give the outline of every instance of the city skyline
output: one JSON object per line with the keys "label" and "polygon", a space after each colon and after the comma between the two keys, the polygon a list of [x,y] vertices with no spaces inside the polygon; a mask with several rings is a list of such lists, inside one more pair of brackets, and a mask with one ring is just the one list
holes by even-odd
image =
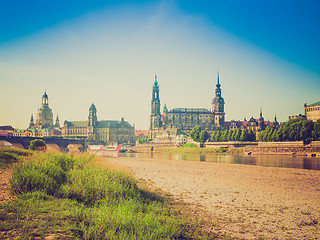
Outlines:
{"label": "city skyline", "polygon": [[111,1],[107,4],[95,0],[91,5],[80,1],[78,8],[72,10],[72,6],[59,1],[53,6],[40,4],[33,8],[29,5],[18,9],[9,3],[2,9],[0,20],[3,31],[0,35],[0,80],[2,92],[0,100],[1,117],[0,125],[11,125],[17,128],[24,128],[28,126],[31,114],[35,115],[40,106],[42,93],[46,90],[49,96],[49,104],[54,116],[59,115],[60,122],[87,118],[87,111],[93,102],[98,108],[98,118],[119,120],[123,117],[138,129],[149,129],[149,123],[151,96],[154,75],[158,76],[160,90],[161,110],[166,103],[168,108],[185,107],[198,107],[210,109],[219,70],[222,95],[225,100],[226,120],[243,120],[243,118],[258,117],[261,107],[265,119],[272,121],[276,113],[279,122],[287,121],[288,116],[302,114],[304,103],[310,104],[319,101],[320,83],[319,45],[320,35],[317,25],[320,17],[316,14],[319,9],[319,3],[311,0],[308,5],[303,5],[298,1],[292,1],[290,6],[283,4],[278,4],[271,17],[260,12],[272,9],[272,1],[268,4],[260,4],[250,1],[245,5],[234,2],[228,5],[217,2],[204,1],[198,5],[188,1],[159,1],[152,3],[145,1]]}

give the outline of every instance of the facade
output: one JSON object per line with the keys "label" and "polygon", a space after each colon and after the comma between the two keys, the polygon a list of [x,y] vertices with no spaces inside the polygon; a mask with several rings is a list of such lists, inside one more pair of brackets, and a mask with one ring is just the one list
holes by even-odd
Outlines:
{"label": "facade", "polygon": [[275,118],[273,122],[269,121],[265,121],[262,115],[262,111],[260,111],[260,117],[257,119],[251,117],[248,122],[245,118],[244,121],[234,121],[234,120],[227,122],[225,122],[225,127],[226,127],[230,130],[235,130],[239,129],[243,130],[247,129],[248,130],[252,130],[258,137],[259,132],[263,131],[268,126],[274,126],[279,127],[280,125],[277,120],[277,119],[276,115]]}
{"label": "facade", "polygon": [[89,142],[93,143],[116,144],[122,144],[126,143],[133,144],[135,143],[134,128],[126,121],[122,117],[121,121],[106,120],[98,121],[97,116],[97,112],[96,108],[94,104],[92,104],[89,109],[88,121],[65,121],[62,130],[62,135],[66,137],[81,137],[86,138]]}
{"label": "facade", "polygon": [[160,108],[159,86],[156,75],[152,91],[151,109],[150,122],[150,138],[154,139],[158,137],[161,137],[167,134],[168,136],[187,135],[194,127],[198,125],[210,132],[215,130],[216,128],[224,125],[225,114],[224,109],[224,100],[221,95],[221,86],[219,80],[219,74],[218,72],[217,83],[215,92],[215,96],[212,102],[212,111],[204,108],[175,108],[168,110],[166,104],[161,115]]}
{"label": "facade", "polygon": [[34,123],[34,119],[32,114],[31,117],[29,126],[29,128],[38,129],[49,129],[55,127],[59,127],[59,119],[57,115],[56,123],[54,126],[53,121],[53,114],[51,108],[49,107],[48,96],[46,92],[46,90],[44,94],[42,97],[42,103],[41,108],[39,108],[36,116],[36,120]]}
{"label": "facade", "polygon": [[316,121],[319,119],[320,119],[320,102],[318,102],[308,105],[306,104],[304,105],[305,115],[307,119],[307,120],[311,120],[315,122]]}

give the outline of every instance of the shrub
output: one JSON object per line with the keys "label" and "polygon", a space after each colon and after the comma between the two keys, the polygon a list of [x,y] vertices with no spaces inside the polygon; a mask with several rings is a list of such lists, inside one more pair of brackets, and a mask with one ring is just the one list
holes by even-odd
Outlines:
{"label": "shrub", "polygon": [[181,147],[190,148],[198,148],[198,146],[196,144],[192,143],[186,143]]}
{"label": "shrub", "polygon": [[29,146],[29,150],[44,150],[46,149],[46,145],[44,141],[41,139],[36,139],[32,141],[31,141]]}

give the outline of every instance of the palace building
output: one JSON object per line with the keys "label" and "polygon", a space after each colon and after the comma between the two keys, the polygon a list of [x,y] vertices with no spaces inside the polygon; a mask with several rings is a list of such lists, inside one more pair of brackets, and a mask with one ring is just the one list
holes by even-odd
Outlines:
{"label": "palace building", "polygon": [[305,111],[305,115],[307,119],[307,120],[311,120],[315,122],[316,121],[319,119],[320,119],[320,102],[315,102],[317,103],[309,104],[310,105],[305,104],[304,107]]}
{"label": "palace building", "polygon": [[160,105],[159,86],[156,75],[152,91],[151,109],[150,122],[150,137],[153,139],[157,137],[162,137],[165,135],[169,135],[174,136],[182,134],[187,134],[197,125],[210,132],[215,130],[216,128],[224,125],[225,117],[224,106],[225,102],[221,95],[221,87],[219,79],[219,73],[218,71],[217,82],[215,92],[215,96],[212,102],[212,111],[204,108],[174,108],[169,111],[165,104],[162,115],[160,111]]}
{"label": "palace building", "polygon": [[94,104],[92,104],[89,109],[88,120],[84,121],[65,121],[62,130],[62,134],[66,137],[82,137],[87,139],[91,143],[117,144],[135,144],[134,127],[122,118],[120,121],[108,120],[97,121],[97,112],[96,108]]}

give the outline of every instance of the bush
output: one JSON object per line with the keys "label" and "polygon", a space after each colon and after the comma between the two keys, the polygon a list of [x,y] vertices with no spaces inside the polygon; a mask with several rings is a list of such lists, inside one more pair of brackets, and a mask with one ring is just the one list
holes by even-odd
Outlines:
{"label": "bush", "polygon": [[46,149],[46,145],[44,141],[41,139],[36,139],[32,141],[31,141],[29,146],[29,150],[40,150],[38,151],[44,150]]}
{"label": "bush", "polygon": [[18,161],[18,158],[21,156],[25,156],[29,153],[27,151],[11,148],[5,148],[0,150],[0,167],[6,167],[7,165]]}
{"label": "bush", "polygon": [[[35,235],[29,235],[37,229],[36,234],[42,233],[46,234],[59,232],[63,238],[70,239],[78,238],[85,239],[191,239],[189,232],[194,226],[187,224],[176,216],[176,212],[159,197],[154,194],[145,191],[138,188],[136,180],[120,172],[96,168],[91,162],[92,156],[83,156],[79,158],[55,154],[38,154],[32,159],[20,164],[16,168],[11,181],[12,191],[20,195],[18,199],[10,205],[10,214],[5,221],[16,221],[11,230],[8,226],[5,231],[10,232],[13,228],[18,235],[20,231],[31,239]],[[39,219],[34,222],[34,218]]]}
{"label": "bush", "polygon": [[189,148],[198,148],[198,146],[193,143],[186,143],[182,146],[180,147]]}

